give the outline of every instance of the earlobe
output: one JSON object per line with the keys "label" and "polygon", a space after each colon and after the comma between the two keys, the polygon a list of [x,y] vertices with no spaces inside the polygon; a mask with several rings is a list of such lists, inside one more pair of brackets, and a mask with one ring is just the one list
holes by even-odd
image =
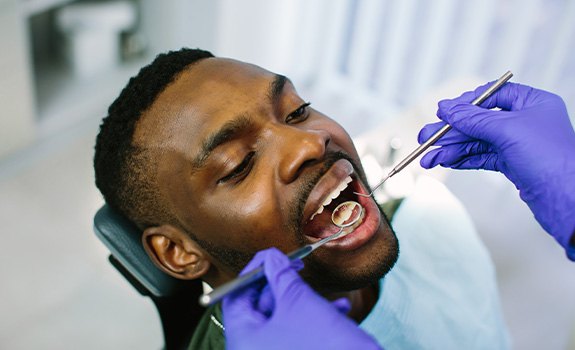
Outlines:
{"label": "earlobe", "polygon": [[145,249],[154,262],[158,266],[164,271],[174,277],[181,279],[196,279],[201,277],[209,270],[210,264],[202,250],[186,233],[170,225],[163,225],[161,226],[147,228],[143,233],[142,240]]}

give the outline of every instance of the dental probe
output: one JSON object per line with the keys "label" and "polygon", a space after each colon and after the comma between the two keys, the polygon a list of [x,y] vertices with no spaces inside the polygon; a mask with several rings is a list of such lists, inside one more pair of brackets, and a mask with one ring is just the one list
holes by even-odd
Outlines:
{"label": "dental probe", "polygon": [[[315,250],[328,242],[340,237],[344,233],[344,229],[353,225],[361,219],[363,209],[359,203],[351,201],[347,201],[338,205],[332,214],[332,222],[341,229],[338,232],[332,235],[326,237],[314,243],[306,245],[286,255],[290,261],[303,258],[307,256]],[[261,266],[231,281],[226,283],[206,294],[201,295],[199,299],[199,304],[205,307],[219,301],[228,294],[245,287],[265,277],[263,268]],[[346,209],[350,210],[350,216],[342,224],[335,224],[335,215],[340,208]]]}
{"label": "dental probe", "polygon": [[[387,176],[382,179],[373,189],[368,195],[354,192],[354,194],[365,197],[371,197],[374,193],[383,183],[403,169],[447,133],[452,128],[448,123],[434,134],[425,142],[418,147],[407,156],[390,171]],[[479,96],[472,101],[470,104],[478,106],[488,98],[491,94],[497,90],[510,79],[514,75],[509,71],[504,74]]]}

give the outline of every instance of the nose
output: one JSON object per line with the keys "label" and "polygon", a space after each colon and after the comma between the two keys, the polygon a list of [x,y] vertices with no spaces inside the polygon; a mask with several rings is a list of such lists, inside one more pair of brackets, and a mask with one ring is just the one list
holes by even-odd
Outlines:
{"label": "nose", "polygon": [[291,127],[287,127],[289,130],[281,137],[280,150],[281,157],[279,167],[279,175],[281,180],[285,183],[289,183],[295,180],[306,167],[313,164],[324,157],[326,152],[327,147],[331,140],[330,134],[324,130],[304,130]]}

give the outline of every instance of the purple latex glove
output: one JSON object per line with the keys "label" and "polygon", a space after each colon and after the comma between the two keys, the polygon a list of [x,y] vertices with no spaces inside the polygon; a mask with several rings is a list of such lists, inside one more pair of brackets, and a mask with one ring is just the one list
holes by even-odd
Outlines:
{"label": "purple latex glove", "polygon": [[[456,99],[440,101],[437,115],[443,122],[428,124],[419,132],[418,141],[422,143],[447,122],[453,128],[435,144],[440,147],[429,151],[421,160],[421,164],[425,169],[439,165],[456,169],[482,169],[499,171],[512,181],[520,192],[520,196],[528,205],[538,221],[566,250],[569,258],[575,261],[575,134],[562,99],[558,95],[519,84],[507,83],[478,107],[469,103],[489,86],[485,85],[472,92],[467,92]],[[489,110],[498,106],[501,111]]]}
{"label": "purple latex glove", "polygon": [[344,298],[332,303],[320,296],[303,281],[295,270],[303,267],[301,260],[290,262],[286,256],[274,247],[257,253],[242,273],[249,271],[263,264],[268,283],[248,287],[223,299],[223,311],[227,348],[232,350],[283,349],[381,349],[373,338],[359,328],[357,324],[344,315],[349,309],[349,302]]}

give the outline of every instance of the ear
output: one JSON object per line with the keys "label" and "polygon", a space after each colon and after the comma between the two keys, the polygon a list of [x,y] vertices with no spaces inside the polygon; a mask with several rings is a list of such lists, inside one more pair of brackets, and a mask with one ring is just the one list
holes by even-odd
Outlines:
{"label": "ear", "polygon": [[165,272],[174,277],[180,279],[196,279],[202,277],[210,269],[210,263],[202,249],[183,231],[171,225],[164,225],[145,229],[142,236],[142,242],[146,251],[155,263],[158,266]]}

